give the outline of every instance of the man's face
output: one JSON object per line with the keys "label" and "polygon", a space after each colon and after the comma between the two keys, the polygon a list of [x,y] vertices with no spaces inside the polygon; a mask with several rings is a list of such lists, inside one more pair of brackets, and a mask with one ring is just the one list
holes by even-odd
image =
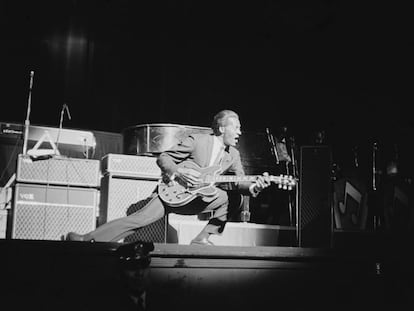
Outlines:
{"label": "man's face", "polygon": [[226,146],[234,146],[237,144],[239,136],[241,135],[241,125],[239,119],[235,117],[229,117],[227,121],[227,125],[222,128],[223,137],[223,141]]}

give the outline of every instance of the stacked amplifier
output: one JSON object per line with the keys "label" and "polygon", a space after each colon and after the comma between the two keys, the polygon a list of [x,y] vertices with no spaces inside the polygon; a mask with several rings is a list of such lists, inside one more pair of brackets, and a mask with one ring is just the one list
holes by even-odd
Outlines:
{"label": "stacked amplifier", "polygon": [[[156,157],[152,156],[142,156],[118,154],[108,154],[102,158],[101,164],[103,176],[101,186],[101,195],[99,224],[130,215],[143,207],[149,200],[153,192],[156,191],[161,175],[161,171],[156,162]],[[167,216],[163,218],[149,225],[139,229],[134,233],[124,239],[124,242],[145,241],[145,242],[166,243]]]}
{"label": "stacked amplifier", "polygon": [[59,156],[47,159],[35,160],[26,155],[20,154],[17,161],[16,180],[13,193],[12,224],[9,236],[13,239],[46,240],[59,240],[69,232],[74,231],[80,233],[85,233],[95,229],[97,221],[97,212],[99,205],[99,191],[101,175],[100,160],[71,158]]}

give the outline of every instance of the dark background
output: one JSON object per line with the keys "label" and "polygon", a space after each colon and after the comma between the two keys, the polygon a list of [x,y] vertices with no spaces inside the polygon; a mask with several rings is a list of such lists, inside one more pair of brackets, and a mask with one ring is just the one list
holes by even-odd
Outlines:
{"label": "dark background", "polygon": [[414,121],[409,109],[412,102],[413,42],[413,21],[408,5],[370,1],[305,0],[287,1],[154,1],[98,0],[78,1],[1,0],[0,14],[1,40],[1,122],[25,122],[28,102],[29,71],[35,71],[30,119],[31,124],[58,126],[62,104],[68,104],[72,119],[65,118],[63,127],[116,132],[133,125],[152,123],[172,123],[201,126],[209,126],[214,113],[226,107],[240,112],[243,130],[263,132],[268,126],[276,135],[283,126],[301,144],[311,144],[315,131],[325,131],[327,143],[332,144],[336,161],[350,161],[345,157],[355,145],[368,159],[373,142],[379,142],[382,151],[390,153],[398,146],[400,156],[410,167],[411,159],[411,144]]}

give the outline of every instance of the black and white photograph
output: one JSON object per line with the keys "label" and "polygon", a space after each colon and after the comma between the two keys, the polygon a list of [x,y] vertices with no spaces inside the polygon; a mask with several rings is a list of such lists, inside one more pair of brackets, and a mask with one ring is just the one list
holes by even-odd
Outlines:
{"label": "black and white photograph", "polygon": [[329,0],[260,1],[0,0],[0,280],[0,305],[3,310],[67,311],[188,310],[301,310],[320,307],[340,310],[406,309],[414,306],[414,203],[414,116],[413,112],[414,24],[409,3]]}

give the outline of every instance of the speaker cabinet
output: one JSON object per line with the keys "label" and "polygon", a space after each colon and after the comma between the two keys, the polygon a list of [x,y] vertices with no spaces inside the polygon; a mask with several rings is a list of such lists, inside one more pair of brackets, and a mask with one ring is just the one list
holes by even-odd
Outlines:
{"label": "speaker cabinet", "polygon": [[78,232],[82,234],[96,229],[96,214],[98,203],[98,190],[94,189],[52,186],[28,184],[21,184],[17,183],[15,187],[12,214],[12,218],[11,239],[18,239],[43,240],[60,240],[61,236],[71,231]]}
{"label": "speaker cabinet", "polygon": [[300,247],[330,247],[331,243],[332,228],[331,203],[331,152],[329,146],[303,146],[300,148],[299,185],[299,204],[298,219],[299,239],[298,243]]}
{"label": "speaker cabinet", "polygon": [[[149,198],[158,185],[158,181],[154,180],[140,179],[124,178],[110,174],[106,174],[103,178],[101,184],[101,202],[99,226],[106,222],[132,214],[144,206],[149,200]],[[125,238],[125,242],[143,241],[147,242],[166,243],[166,230],[167,224],[166,217],[163,218],[147,226],[140,228],[133,234]]]}
{"label": "speaker cabinet", "polygon": [[99,160],[58,157],[34,161],[28,156],[20,154],[18,157],[16,180],[17,182],[59,185],[84,186],[87,187],[99,187],[100,177],[100,162]]}

